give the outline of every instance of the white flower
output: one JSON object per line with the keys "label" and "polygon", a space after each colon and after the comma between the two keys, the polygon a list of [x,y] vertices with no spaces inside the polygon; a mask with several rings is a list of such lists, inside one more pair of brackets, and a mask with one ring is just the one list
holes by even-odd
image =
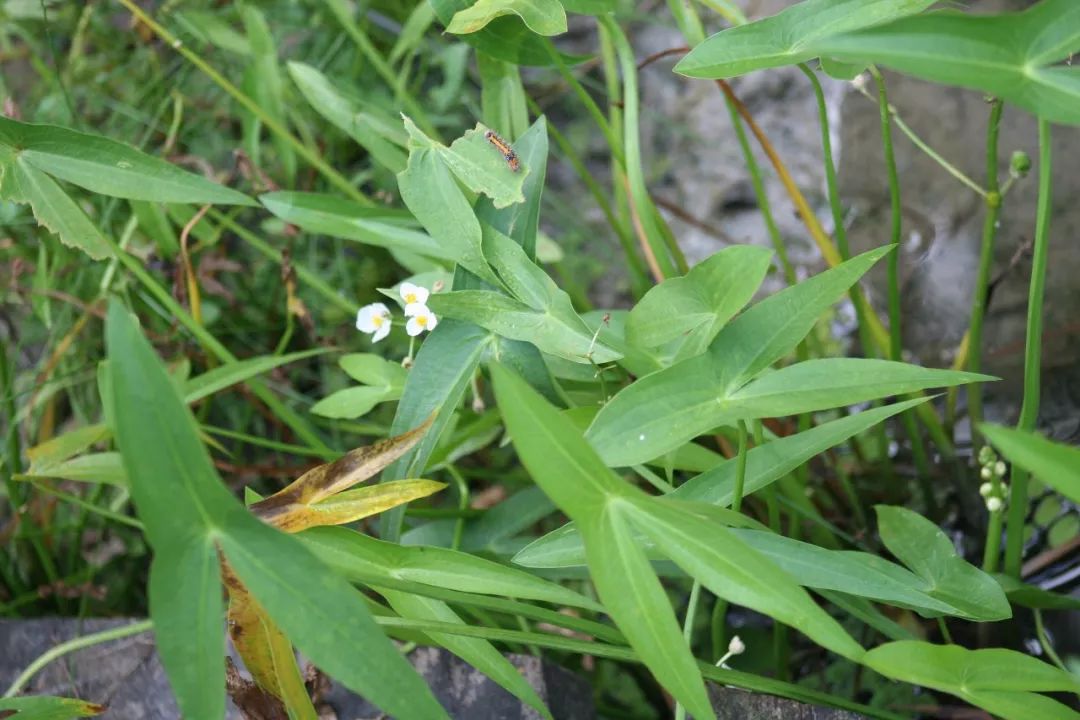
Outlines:
{"label": "white flower", "polygon": [[391,315],[387,306],[382,303],[373,303],[360,308],[357,315],[356,326],[361,332],[372,334],[372,343],[378,342],[389,334],[391,327]]}
{"label": "white flower", "polygon": [[999,478],[1004,476],[1007,469],[1006,464],[1002,461],[997,461],[994,466],[994,472]]}
{"label": "white flower", "polygon": [[993,487],[991,483],[985,482],[980,485],[979,490],[980,495],[986,498],[990,496],[993,491]]}
{"label": "white flower", "polygon": [[987,510],[992,513],[995,513],[1001,510],[1003,505],[1003,502],[1001,498],[995,496],[987,499],[986,504]]}
{"label": "white flower", "polygon": [[413,313],[406,325],[406,330],[409,336],[418,336],[426,330],[430,331],[434,329],[438,322],[437,317],[424,305],[420,304],[413,308]]}
{"label": "white flower", "polygon": [[746,649],[745,645],[737,635],[734,635],[731,640],[728,647],[728,651],[730,655],[738,655],[743,653]]}
{"label": "white flower", "polygon": [[399,293],[405,303],[405,307],[404,312],[407,317],[411,317],[427,311],[426,303],[430,294],[429,289],[406,282],[402,282],[399,288]]}

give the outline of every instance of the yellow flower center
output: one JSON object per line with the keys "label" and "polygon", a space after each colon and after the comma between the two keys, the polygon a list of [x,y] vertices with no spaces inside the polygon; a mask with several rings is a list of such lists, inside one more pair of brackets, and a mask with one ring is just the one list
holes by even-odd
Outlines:
{"label": "yellow flower center", "polygon": [[418,324],[422,327],[426,327],[428,323],[427,317],[425,316],[418,316],[417,319]]}
{"label": "yellow flower center", "polygon": [[380,328],[384,322],[383,316],[379,315],[375,315],[372,320],[375,328]]}
{"label": "yellow flower center", "polygon": [[406,303],[413,303],[417,302],[417,297],[415,293],[410,293],[405,296]]}

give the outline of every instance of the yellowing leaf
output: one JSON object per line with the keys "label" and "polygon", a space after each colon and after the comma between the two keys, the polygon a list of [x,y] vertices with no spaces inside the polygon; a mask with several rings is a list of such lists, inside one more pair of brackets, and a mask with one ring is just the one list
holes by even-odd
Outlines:
{"label": "yellowing leaf", "polygon": [[421,426],[400,435],[377,442],[372,445],[354,449],[335,461],[313,468],[281,491],[251,506],[251,510],[258,516],[264,518],[283,507],[294,504],[312,504],[370,478],[403,455],[421,439],[431,425],[433,418],[428,418]]}
{"label": "yellowing leaf", "polygon": [[317,715],[306,689],[290,642],[269,617],[264,609],[243,585],[222,558],[222,575],[229,597],[228,628],[233,644],[255,682],[261,688],[281,700],[295,720],[317,720]]}
{"label": "yellowing leaf", "polygon": [[286,532],[297,532],[311,527],[343,524],[367,517],[432,494],[446,488],[445,484],[427,480],[402,480],[389,482],[339,493],[331,498],[312,504],[295,503],[279,507],[262,516],[265,521]]}

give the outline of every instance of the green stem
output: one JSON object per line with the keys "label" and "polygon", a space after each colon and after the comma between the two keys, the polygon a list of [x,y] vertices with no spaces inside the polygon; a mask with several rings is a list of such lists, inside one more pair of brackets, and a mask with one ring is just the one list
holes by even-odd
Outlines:
{"label": "green stem", "polygon": [[1034,609],[1033,611],[1036,628],[1036,634],[1041,647],[1048,658],[1060,669],[1069,673],[1069,668],[1064,664],[1059,656],[1054,649],[1045,631],[1041,609]]}
{"label": "green stem", "polygon": [[28,666],[13,682],[4,694],[5,698],[15,696],[32,678],[36,674],[51,662],[69,653],[91,646],[146,632],[153,628],[152,621],[146,620],[73,639],[55,646],[41,655]]}
{"label": "green stem", "polygon": [[[888,105],[888,111],[896,125],[908,138],[912,143],[951,175],[974,192],[985,197],[988,192],[925,142],[901,117],[894,106]],[[873,102],[878,102],[875,97],[860,85],[856,85],[858,92]]]}
{"label": "green stem", "polygon": [[735,483],[731,505],[731,509],[735,512],[740,512],[742,503],[746,472],[748,437],[748,430],[745,420],[739,420],[737,425],[738,429],[738,450]]}
{"label": "green stem", "polygon": [[633,52],[625,35],[612,17],[605,15],[598,18],[612,40],[622,74],[623,84],[623,105],[625,170],[627,175],[631,198],[642,226],[643,242],[647,243],[655,258],[662,278],[674,277],[678,272],[662,234],[656,226],[656,214],[645,184],[640,145],[639,118],[640,107],[637,80],[637,70]]}
{"label": "green stem", "polygon": [[[699,581],[695,580],[692,587],[683,626],[683,636],[688,648],[692,648],[692,643],[693,627],[699,603],[701,589],[701,585]],[[682,704],[677,702],[675,708],[674,720],[685,720],[686,716],[686,711]]]}
{"label": "green stem", "polygon": [[625,159],[622,148],[611,126],[599,106],[566,64],[560,52],[550,40],[545,39],[544,44],[558,72],[574,92],[590,116],[603,134],[613,156],[619,164],[625,166]]}
{"label": "green stem", "polygon": [[458,510],[461,513],[455,522],[451,546],[452,551],[460,549],[466,517],[463,512],[468,509],[470,496],[468,483],[464,476],[451,464],[445,467],[453,479],[459,495]]}
{"label": "green stem", "polygon": [[901,307],[899,281],[899,261],[902,226],[900,189],[893,145],[888,99],[884,79],[876,67],[871,66],[870,71],[875,81],[878,91],[878,100],[884,157],[887,169],[889,185],[891,212],[891,224],[890,243],[897,247],[888,255],[888,305],[890,338],[889,359],[896,361],[901,361]]}
{"label": "green stem", "polygon": [[753,153],[742,119],[733,103],[725,96],[726,105],[749,173],[757,204],[775,252],[780,262],[786,283],[790,286],[797,283],[796,273],[787,253],[785,244],[771,209],[771,204],[766,193],[760,167]]}
{"label": "green stem", "polygon": [[[984,221],[976,286],[972,304],[969,332],[967,369],[971,372],[980,372],[981,368],[983,328],[987,297],[994,256],[994,247],[1001,210],[1001,196],[999,192],[998,169],[998,143],[1000,122],[1004,104],[999,100],[993,100],[988,125],[986,151],[986,203],[987,209]],[[973,383],[968,386],[968,405],[973,445],[976,449],[979,442],[978,426],[983,420],[983,399],[981,383]]]}
{"label": "green stem", "polygon": [[273,117],[264,111],[259,104],[242,92],[196,53],[184,46],[182,41],[154,20],[132,0],[118,0],[122,5],[164,42],[173,48],[206,75],[217,85],[246,109],[256,116],[269,131],[280,138],[292,148],[333,185],[347,195],[353,200],[366,206],[373,205],[372,201],[326,162],[314,151],[298,139]]}
{"label": "green stem", "polygon": [[[1043,330],[1043,305],[1048,253],[1048,239],[1052,202],[1051,127],[1049,121],[1039,118],[1039,194],[1028,305],[1024,381],[1024,396],[1017,428],[1029,432],[1034,430],[1039,412],[1041,369],[1041,349]],[[1010,487],[1005,558],[1005,572],[1019,579],[1024,537],[1024,528],[1028,505],[1028,489],[1029,473],[1014,466]]]}

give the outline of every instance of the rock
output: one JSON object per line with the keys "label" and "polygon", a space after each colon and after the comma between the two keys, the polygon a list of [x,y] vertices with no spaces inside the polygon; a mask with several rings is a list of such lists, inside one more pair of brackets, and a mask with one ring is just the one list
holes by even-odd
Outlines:
{"label": "rock", "polygon": [[[78,697],[108,705],[109,709],[100,717],[106,720],[173,720],[179,713],[149,632],[76,651],[46,666],[25,688],[24,693]],[[427,681],[452,718],[466,720],[539,720],[540,715],[463,661],[438,648],[419,648],[409,655],[414,666]],[[51,618],[27,620],[0,620],[0,688],[6,688],[31,662],[56,644],[78,637],[129,624],[132,620],[108,619],[80,620]],[[592,720],[595,716],[591,688],[586,680],[560,667],[531,656],[508,655],[559,720]],[[344,720],[386,719],[378,709],[339,685],[333,684],[323,700],[329,711],[322,716]],[[240,716],[230,703],[227,717],[231,720]]]}
{"label": "rock", "polygon": [[708,689],[713,708],[718,720],[864,720],[865,716],[852,712],[831,708],[810,705],[779,697],[758,694],[739,689],[709,684]]}

